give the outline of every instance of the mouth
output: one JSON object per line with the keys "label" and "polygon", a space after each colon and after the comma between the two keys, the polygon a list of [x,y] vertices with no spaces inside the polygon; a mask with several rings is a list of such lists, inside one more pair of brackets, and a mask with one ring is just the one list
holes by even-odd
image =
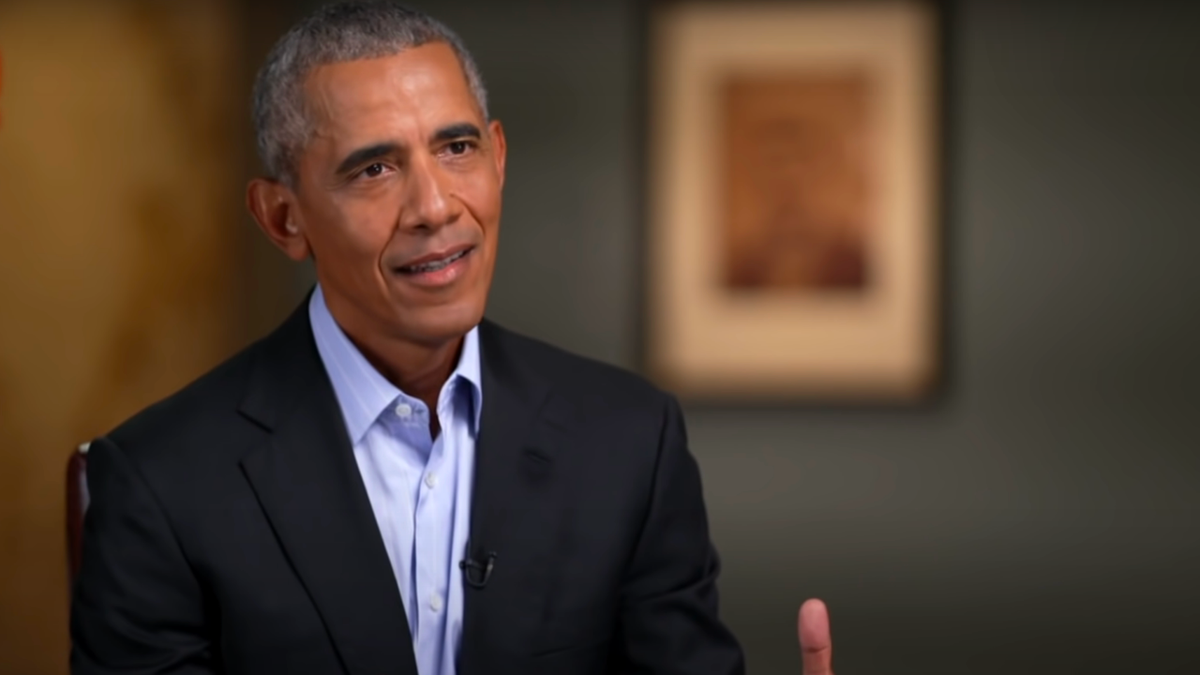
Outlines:
{"label": "mouth", "polygon": [[422,257],[411,263],[393,269],[396,273],[410,282],[429,287],[445,286],[453,282],[463,274],[467,263],[470,259],[470,255],[474,250],[474,246],[464,246],[444,252],[437,253]]}
{"label": "mouth", "polygon": [[419,274],[438,271],[444,269],[450,265],[466,256],[472,249],[468,247],[445,256],[422,262],[398,267],[396,270],[403,274]]}

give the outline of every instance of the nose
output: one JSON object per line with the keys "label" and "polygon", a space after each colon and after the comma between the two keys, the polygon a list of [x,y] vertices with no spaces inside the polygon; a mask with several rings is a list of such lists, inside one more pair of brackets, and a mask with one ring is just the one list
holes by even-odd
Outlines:
{"label": "nose", "polygon": [[451,179],[433,157],[424,156],[413,160],[407,182],[408,187],[400,224],[403,229],[435,231],[455,221],[459,215],[460,207],[457,200],[453,198]]}

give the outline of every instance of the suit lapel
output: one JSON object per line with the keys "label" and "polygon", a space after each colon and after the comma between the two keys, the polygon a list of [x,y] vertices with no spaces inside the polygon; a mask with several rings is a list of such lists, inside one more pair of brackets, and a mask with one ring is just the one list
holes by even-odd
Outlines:
{"label": "suit lapel", "polygon": [[353,453],[334,393],[316,351],[305,302],[295,314],[258,348],[260,356],[241,411],[272,432],[269,441],[243,459],[242,466],[284,550],[323,619],[346,670],[353,675],[386,673],[417,674],[405,609]]}
{"label": "suit lapel", "polygon": [[497,555],[494,571],[483,589],[464,584],[464,620],[459,659],[459,675],[486,673],[498,654],[529,646],[544,615],[546,576],[552,565],[553,542],[558,521],[555,474],[555,446],[543,418],[550,397],[548,384],[514,355],[503,331],[485,320],[480,326],[483,402],[480,432],[476,445],[474,481],[471,510],[471,555],[478,558],[490,551]]}

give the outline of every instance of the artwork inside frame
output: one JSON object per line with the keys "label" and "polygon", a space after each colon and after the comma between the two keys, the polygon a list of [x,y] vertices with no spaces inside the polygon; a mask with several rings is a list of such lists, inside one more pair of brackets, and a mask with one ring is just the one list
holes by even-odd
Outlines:
{"label": "artwork inside frame", "polygon": [[915,402],[929,394],[938,375],[939,145],[938,11],[934,3],[911,0],[810,0],[797,2],[672,2],[653,8],[649,28],[648,231],[645,363],[654,380],[688,400],[775,400]]}

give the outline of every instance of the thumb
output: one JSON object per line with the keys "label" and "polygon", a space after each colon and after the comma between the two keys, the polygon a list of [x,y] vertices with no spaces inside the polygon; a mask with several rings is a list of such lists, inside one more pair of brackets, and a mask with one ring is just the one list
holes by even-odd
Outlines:
{"label": "thumb", "polygon": [[798,634],[803,664],[803,675],[833,675],[831,667],[832,653],[831,638],[827,606],[820,599],[809,599],[800,607],[798,619]]}

